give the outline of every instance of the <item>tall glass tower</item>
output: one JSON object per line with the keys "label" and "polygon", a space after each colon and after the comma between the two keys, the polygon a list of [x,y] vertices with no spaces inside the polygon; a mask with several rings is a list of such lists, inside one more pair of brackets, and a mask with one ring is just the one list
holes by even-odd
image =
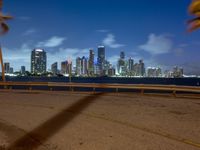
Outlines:
{"label": "tall glass tower", "polygon": [[47,61],[46,52],[42,49],[34,49],[31,54],[31,73],[37,74],[41,74],[46,72],[46,67]]}
{"label": "tall glass tower", "polygon": [[94,50],[91,49],[89,52],[89,56],[88,69],[88,74],[89,76],[93,76],[94,74]]}
{"label": "tall glass tower", "polygon": [[104,66],[105,60],[105,46],[98,46],[98,56],[97,61],[98,65],[99,75],[103,75]]}

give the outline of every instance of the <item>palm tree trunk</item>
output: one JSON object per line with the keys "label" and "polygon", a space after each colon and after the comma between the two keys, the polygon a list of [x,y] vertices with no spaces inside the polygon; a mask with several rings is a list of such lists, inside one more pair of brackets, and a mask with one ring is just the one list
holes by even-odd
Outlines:
{"label": "palm tree trunk", "polygon": [[4,66],[3,59],[2,50],[0,46],[0,60],[2,71],[2,79],[5,83],[5,77]]}

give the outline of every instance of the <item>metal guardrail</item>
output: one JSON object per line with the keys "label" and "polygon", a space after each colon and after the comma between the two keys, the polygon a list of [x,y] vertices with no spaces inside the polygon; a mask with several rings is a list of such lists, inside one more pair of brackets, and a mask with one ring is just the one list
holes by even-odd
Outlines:
{"label": "metal guardrail", "polygon": [[49,87],[49,88],[51,91],[53,87],[69,87],[73,92],[74,88],[93,88],[94,93],[97,88],[104,89],[115,89],[117,93],[119,90],[120,89],[129,89],[140,90],[143,95],[145,90],[162,91],[169,91],[173,92],[174,96],[176,96],[176,92],[185,92],[200,93],[200,87],[196,86],[186,86],[168,85],[161,85],[143,84],[116,84],[98,83],[72,83],[54,82],[12,82],[6,81],[8,82],[0,82],[0,86],[4,86],[5,89],[12,89],[13,86],[21,86],[28,87],[30,91],[31,89],[32,91],[32,87],[37,86]]}

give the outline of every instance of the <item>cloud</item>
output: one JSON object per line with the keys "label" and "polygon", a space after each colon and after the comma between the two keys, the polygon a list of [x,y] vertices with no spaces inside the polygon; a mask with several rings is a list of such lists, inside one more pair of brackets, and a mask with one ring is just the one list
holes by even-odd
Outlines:
{"label": "cloud", "polygon": [[124,46],[126,45],[116,43],[115,36],[112,34],[108,34],[106,38],[103,40],[103,44],[106,46],[110,47],[111,48],[119,48]]}
{"label": "cloud", "polygon": [[150,53],[150,54],[155,55],[169,53],[171,51],[173,44],[172,40],[168,37],[170,36],[164,35],[158,35],[158,36],[154,34],[150,34],[148,38],[148,42],[147,40],[146,44],[140,45],[139,48]]}
{"label": "cloud", "polygon": [[63,42],[67,39],[63,37],[54,36],[49,39],[43,42],[39,42],[37,45],[37,47],[49,47],[50,48],[57,47],[63,44]]}
{"label": "cloud", "polygon": [[23,36],[28,36],[33,34],[37,32],[36,31],[35,29],[29,29],[23,33]]}
{"label": "cloud", "polygon": [[96,30],[96,31],[102,33],[106,33],[110,31],[106,29],[98,29],[100,30]]}

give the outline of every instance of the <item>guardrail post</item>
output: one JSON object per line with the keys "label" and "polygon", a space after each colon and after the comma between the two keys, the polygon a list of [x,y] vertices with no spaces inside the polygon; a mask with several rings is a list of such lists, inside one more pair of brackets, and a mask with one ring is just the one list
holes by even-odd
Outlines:
{"label": "guardrail post", "polygon": [[176,97],[176,92],[177,91],[173,90],[173,96]]}
{"label": "guardrail post", "polygon": [[53,91],[53,89],[54,88],[50,87],[50,91]]}
{"label": "guardrail post", "polygon": [[118,88],[116,88],[116,93],[118,93]]}
{"label": "guardrail post", "polygon": [[144,95],[144,89],[141,89],[141,95]]}
{"label": "guardrail post", "polygon": [[29,88],[30,92],[32,89],[31,85]]}

